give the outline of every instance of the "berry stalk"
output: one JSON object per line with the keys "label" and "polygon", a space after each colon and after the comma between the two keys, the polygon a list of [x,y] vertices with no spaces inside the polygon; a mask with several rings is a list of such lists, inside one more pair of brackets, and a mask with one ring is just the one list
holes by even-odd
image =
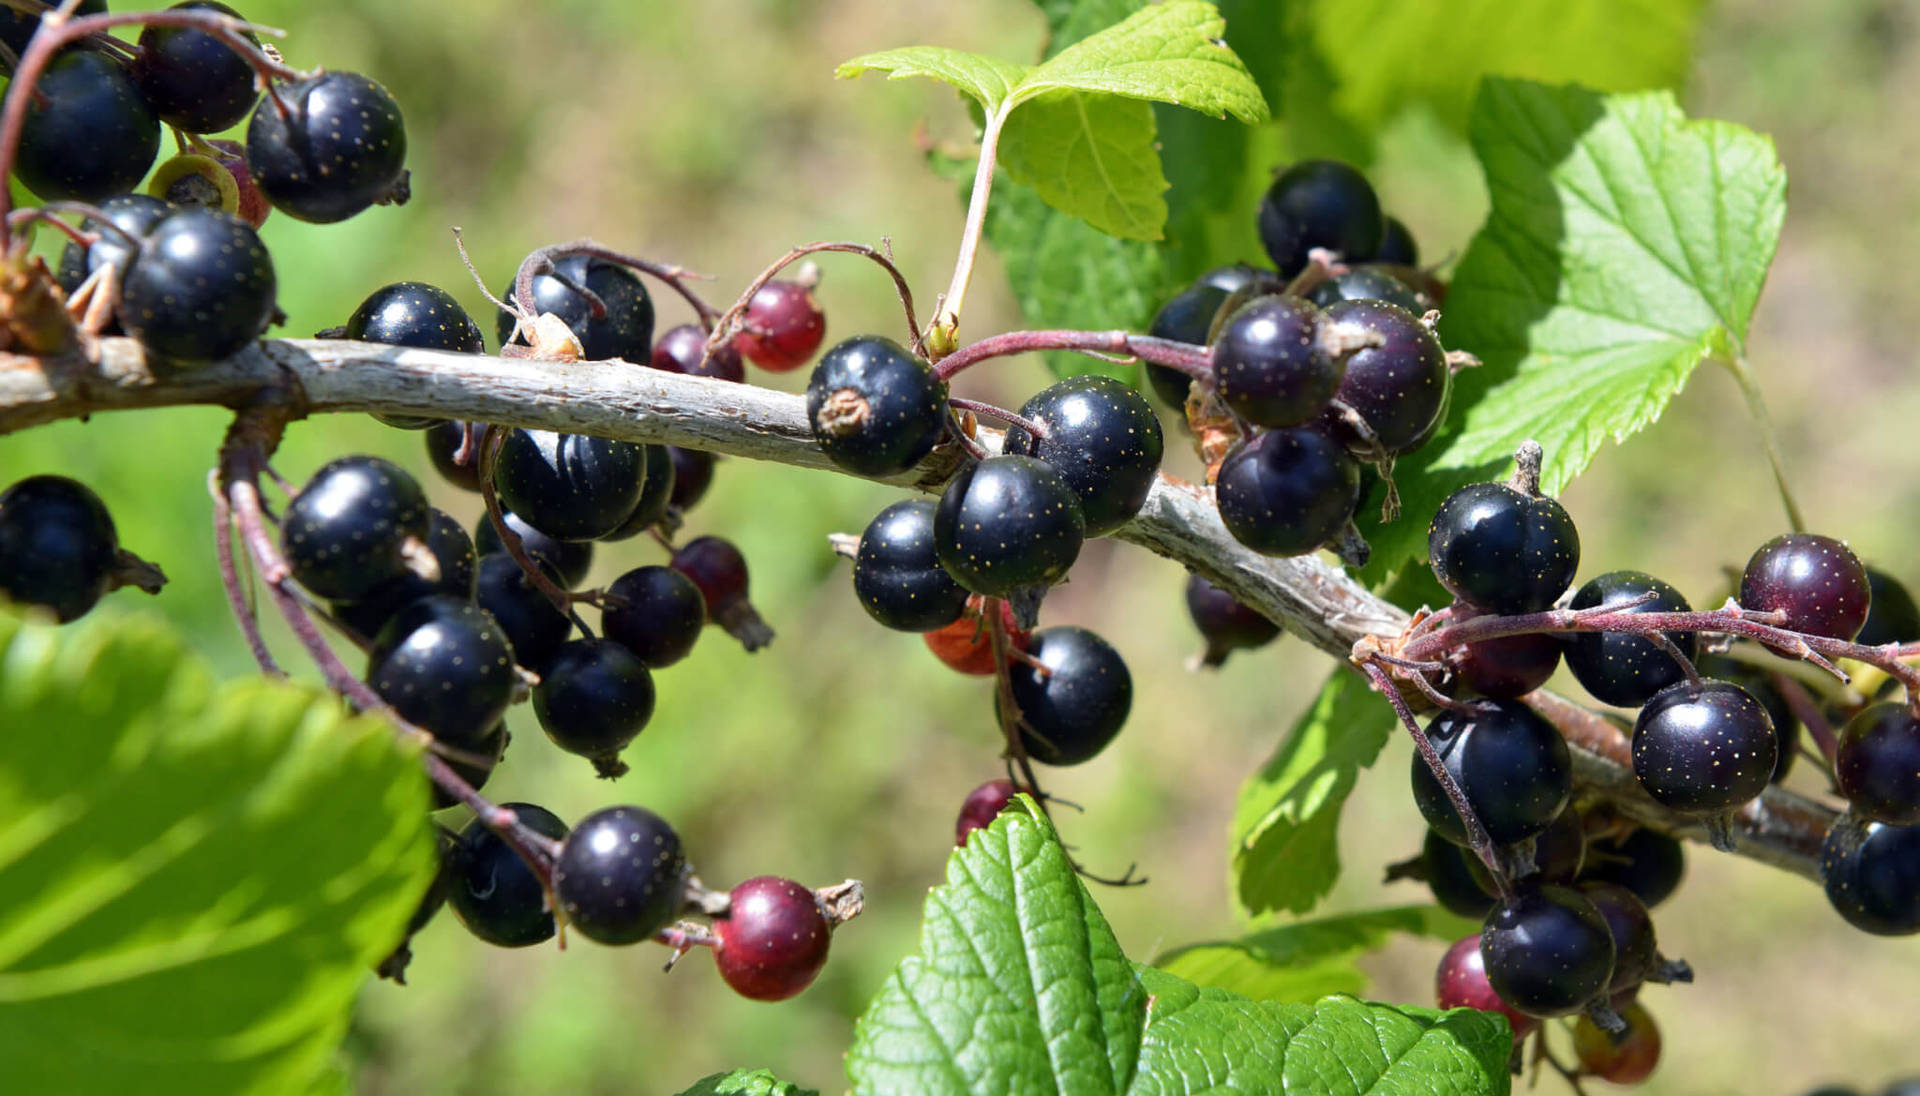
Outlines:
{"label": "berry stalk", "polygon": [[1051,350],[1075,351],[1098,357],[1142,360],[1173,369],[1208,384],[1212,381],[1211,357],[1207,348],[1119,330],[1096,332],[1069,330],[1042,330],[1005,333],[975,342],[948,355],[935,366],[935,375],[945,382],[968,367],[991,358]]}

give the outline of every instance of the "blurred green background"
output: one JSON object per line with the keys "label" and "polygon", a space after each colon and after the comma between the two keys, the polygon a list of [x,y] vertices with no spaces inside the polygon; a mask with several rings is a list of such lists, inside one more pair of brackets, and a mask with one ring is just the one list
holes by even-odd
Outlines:
{"label": "blurred green background", "polygon": [[[615,801],[647,804],[675,820],[704,879],[720,886],[760,873],[867,882],[868,912],[837,935],[829,969],[806,995],[782,1006],[751,1004],[726,991],[700,953],[666,977],[657,948],[489,949],[444,915],[419,940],[407,988],[369,981],[348,1053],[362,1093],[666,1093],[730,1066],[768,1066],[794,1081],[836,1092],[853,1019],[915,937],[923,891],[940,878],[960,797],[998,771],[988,683],[945,673],[915,639],[875,627],[856,606],[824,534],[857,530],[896,493],[851,479],[728,462],[687,530],[732,536],[752,562],[754,598],[781,637],[756,656],[711,631],[691,660],[659,676],[660,707],[616,786],[545,745],[528,711],[511,718],[517,741],[487,794],[544,804],[570,820]],[[491,284],[533,246],[583,236],[712,274],[719,302],[792,244],[818,239],[890,240],[926,311],[947,277],[963,211],[915,151],[916,126],[952,144],[972,136],[956,97],[935,85],[834,82],[835,62],[872,49],[925,41],[1023,59],[1037,52],[1043,23],[1027,0],[937,4],[715,0],[698,4],[480,0],[254,0],[245,13],[292,32],[280,45],[293,64],[365,71],[394,91],[408,117],[414,202],[325,227],[274,216],[266,226],[294,336],[339,323],[371,288],[401,278],[440,283],[493,326],[451,243],[457,224]],[[1920,5],[1852,0],[1728,0],[1707,10],[1685,106],[1774,135],[1792,178],[1791,216],[1750,345],[1810,521],[1911,583],[1920,580],[1914,544],[1920,476],[1913,346],[1920,329],[1919,211]],[[1062,828],[1086,864],[1115,873],[1136,861],[1151,885],[1096,894],[1132,956],[1237,931],[1225,886],[1228,819],[1239,780],[1261,762],[1325,675],[1329,660],[1291,640],[1194,675],[1178,565],[1106,542],[1091,544],[1044,616],[1105,633],[1131,663],[1137,694],[1129,730],[1096,762],[1052,775],[1051,790],[1086,807]],[[1698,984],[1646,995],[1668,1038],[1650,1093],[1795,1093],[1822,1079],[1871,1084],[1920,1069],[1910,1009],[1920,998],[1920,945],[1851,932],[1812,885],[1739,859],[1695,851],[1688,885],[1658,916],[1663,949],[1693,961]],[[1760,451],[1733,384],[1708,368],[1645,437],[1603,456],[1565,498],[1586,540],[1586,574],[1628,565],[1660,573],[1702,603],[1722,596],[1723,571],[1784,525]],[[103,417],[0,439],[0,481],[56,470],[91,482],[111,504],[127,545],[164,565],[174,582],[157,601],[120,593],[101,612],[164,612],[229,674],[250,668],[213,575],[204,479],[225,421],[214,411]],[[1388,207],[1413,225],[1430,259],[1461,249],[1486,208],[1478,174],[1462,145],[1416,116],[1386,132],[1376,175]],[[1419,886],[1379,886],[1381,865],[1417,850],[1421,830],[1405,789],[1409,750],[1398,739],[1355,796],[1342,838],[1348,872],[1328,911],[1421,900]],[[416,436],[342,416],[296,424],[276,464],[295,479],[343,452],[377,452],[406,462],[437,490],[437,503],[470,522],[478,501],[433,479]],[[829,256],[821,291],[832,337],[902,328],[890,288],[869,265]],[[1379,998],[1429,1004],[1437,942],[1400,942],[1369,963]],[[1045,381],[1037,364],[1012,361],[967,377],[959,390],[1014,406]],[[991,255],[968,302],[974,336],[1019,325]],[[633,541],[600,552],[597,582],[662,554]],[[688,317],[661,295],[662,327]],[[755,381],[796,389],[805,373]]]}

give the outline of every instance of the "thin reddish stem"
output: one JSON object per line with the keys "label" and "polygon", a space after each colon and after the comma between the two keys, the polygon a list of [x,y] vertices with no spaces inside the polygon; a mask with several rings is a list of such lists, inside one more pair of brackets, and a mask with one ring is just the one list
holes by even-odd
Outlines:
{"label": "thin reddish stem", "polygon": [[1001,421],[1020,428],[1035,438],[1046,439],[1050,433],[1044,425],[1032,420],[989,403],[967,399],[948,397],[948,404],[957,410],[974,412],[975,414],[997,419]]}
{"label": "thin reddish stem", "polygon": [[893,282],[904,311],[909,335],[908,344],[918,356],[926,358],[926,347],[917,322],[911,289],[905,277],[891,258],[889,241],[883,240],[889,251],[883,252],[865,244],[835,241],[822,241],[797,246],[768,266],[745,288],[732,306],[706,326],[710,336],[702,364],[718,349],[744,328],[744,317],[754,297],[784,268],[809,255],[821,253],[845,253],[867,258],[883,268]]}
{"label": "thin reddish stem", "polygon": [[1101,356],[1121,355],[1174,369],[1202,382],[1210,383],[1212,378],[1210,354],[1206,348],[1164,339],[1117,330],[1098,332],[1070,330],[1040,330],[1005,333],[969,344],[943,359],[935,367],[935,374],[943,380],[948,380],[970,366],[992,358],[1034,352],[1061,350]]}
{"label": "thin reddish stem", "polygon": [[287,674],[278,664],[264,640],[254,608],[247,597],[239,576],[233,551],[234,517],[227,497],[220,487],[220,472],[216,469],[209,471],[208,490],[212,499],[214,534],[218,570],[229,606],[257,665],[269,676],[284,678]]}

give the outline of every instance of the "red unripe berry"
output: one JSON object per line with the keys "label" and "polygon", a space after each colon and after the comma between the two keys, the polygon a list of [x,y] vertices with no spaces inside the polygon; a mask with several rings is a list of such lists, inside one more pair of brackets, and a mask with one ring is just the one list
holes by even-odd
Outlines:
{"label": "red unripe berry", "polygon": [[988,827],[1019,791],[1012,782],[1006,779],[995,779],[978,786],[969,793],[962,805],[956,823],[956,846],[964,846],[970,833]]}
{"label": "red unripe berry", "polygon": [[[942,662],[960,673],[977,676],[989,676],[995,673],[991,629],[984,617],[980,597],[969,599],[968,609],[959,620],[943,628],[922,634],[927,646]],[[999,601],[1002,623],[1007,632],[1010,650],[1027,650],[1031,633],[1017,629],[1010,607],[1006,601]]]}
{"label": "red unripe berry", "polygon": [[1442,1009],[1462,1007],[1498,1013],[1506,1017],[1517,1042],[1538,1027],[1540,1020],[1518,1011],[1501,999],[1487,979],[1480,947],[1480,936],[1476,934],[1462,938],[1451,946],[1440,962],[1436,974],[1436,1001]]}
{"label": "red unripe berry", "polygon": [[798,368],[812,358],[824,339],[825,329],[824,315],[809,286],[795,281],[774,280],[769,282],[756,292],[745,313],[745,327],[734,339],[734,345],[749,361],[770,372],[785,372]]}
{"label": "red unripe berry", "polygon": [[832,928],[813,892],[795,881],[764,875],[742,883],[731,890],[729,915],[714,921],[716,963],[723,980],[740,995],[759,1001],[780,1001],[799,994],[815,979],[827,959]]}
{"label": "red unripe berry", "polygon": [[1628,1026],[1619,1036],[1606,1033],[1584,1015],[1577,1020],[1573,1028],[1573,1042],[1583,1071],[1618,1085],[1634,1085],[1645,1081],[1657,1067],[1662,1047],[1661,1034],[1652,1017],[1642,1005],[1632,1003],[1616,1009]]}

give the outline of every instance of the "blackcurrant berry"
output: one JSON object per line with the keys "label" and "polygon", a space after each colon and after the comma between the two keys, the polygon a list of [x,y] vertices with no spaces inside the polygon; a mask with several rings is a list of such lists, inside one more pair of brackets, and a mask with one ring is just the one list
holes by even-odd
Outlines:
{"label": "blackcurrant berry", "polygon": [[654,368],[685,375],[710,377],[733,382],[744,382],[745,367],[739,352],[730,341],[717,347],[711,356],[706,356],[707,332],[696,324],[681,324],[666,331],[654,345],[648,362]]}
{"label": "blackcurrant berry", "polygon": [[478,325],[451,294],[429,283],[402,281],[376,289],[356,309],[345,325],[345,338],[400,346],[476,354],[484,352],[484,340]]}
{"label": "blackcurrant berry", "polygon": [[349,72],[323,72],[309,78],[277,86],[254,110],[246,138],[247,160],[256,184],[276,208],[299,220],[317,223],[340,222],[383,200],[400,200],[408,140],[400,109],[386,89],[366,76]]}
{"label": "blackcurrant berry", "polygon": [[1685,852],[1679,840],[1650,829],[1635,828],[1624,836],[1597,840],[1591,846],[1583,869],[1582,880],[1616,883],[1634,892],[1650,910],[1674,894],[1684,874]]}
{"label": "blackcurrant berry", "polygon": [[[477,747],[468,748],[465,752],[476,756],[474,760],[458,757],[444,758],[451,769],[475,791],[482,790],[503,758],[511,737],[503,722],[486,733]],[[430,809],[435,811],[449,809],[459,804],[460,800],[435,783],[430,786],[432,800]]]}
{"label": "blackcurrant berry", "polygon": [[832,928],[813,892],[797,882],[766,875],[745,881],[731,890],[729,914],[714,921],[713,930],[719,942],[714,951],[717,967],[727,985],[747,999],[778,1002],[795,996],[812,983],[827,960]]}
{"label": "blackcurrant berry", "polygon": [[111,587],[119,549],[115,525],[105,505],[91,489],[73,479],[52,475],[40,475],[23,478],[0,493],[0,601],[46,609],[62,624],[86,614]]}
{"label": "blackcurrant berry", "polygon": [[1920,608],[1904,584],[1887,572],[1868,566],[1866,570],[1871,597],[1867,619],[1855,637],[1855,642],[1869,646],[1920,641]]}
{"label": "blackcurrant berry", "polygon": [[667,566],[650,565],[630,570],[616,579],[606,590],[608,603],[602,614],[602,626],[605,637],[622,645],[650,669],[660,669],[680,661],[691,652],[705,623],[705,600],[691,579]]}
{"label": "blackcurrant berry", "polygon": [[1381,242],[1373,257],[1377,263],[1394,264],[1407,267],[1418,267],[1418,247],[1408,227],[1397,218],[1388,215],[1384,220],[1384,229]]}
{"label": "blackcurrant berry", "polygon": [[[945,627],[924,633],[923,639],[935,656],[952,669],[969,676],[987,676],[995,673],[991,628],[985,618],[981,597],[969,598],[966,610],[958,620]],[[996,601],[1009,649],[1025,652],[1030,645],[1031,632],[1019,628],[1006,601]]]}
{"label": "blackcurrant berry", "polygon": [[[451,855],[447,903],[471,933],[486,942],[504,947],[526,947],[550,939],[557,929],[539,878],[512,847],[477,819],[467,825]],[[505,803],[500,806],[513,811],[524,826],[546,837],[562,841],[569,835],[566,825],[557,817],[540,807],[523,803]]]}
{"label": "blackcurrant berry", "polygon": [[1607,923],[1614,942],[1615,960],[1607,991],[1612,996],[1632,991],[1657,973],[1662,963],[1652,920],[1647,908],[1632,891],[1617,884],[1588,881],[1577,888],[1595,907]]}
{"label": "blackcurrant berry", "polygon": [[1628,1086],[1644,1082],[1658,1065],[1662,1048],[1661,1034],[1652,1017],[1641,1004],[1633,1002],[1618,1010],[1620,1017],[1627,1025],[1625,1033],[1614,1034],[1604,1031],[1588,1017],[1578,1017],[1573,1028],[1573,1045],[1582,1071],[1617,1085]]}
{"label": "blackcurrant berry", "polygon": [[1385,300],[1346,300],[1325,308],[1323,325],[1338,334],[1378,338],[1380,344],[1355,351],[1349,358],[1335,398],[1357,412],[1373,438],[1371,442],[1336,410],[1328,410],[1327,420],[1348,445],[1363,453],[1373,453],[1376,444],[1388,454],[1404,454],[1417,448],[1433,435],[1443,417],[1451,391],[1451,371],[1439,340],[1413,313]]}
{"label": "blackcurrant berry", "polygon": [[712,453],[700,450],[666,446],[674,467],[674,486],[670,501],[671,506],[683,512],[691,510],[705,496],[712,483],[716,459]]}
{"label": "blackcurrant berry", "polygon": [[[651,298],[640,278],[628,268],[596,258],[579,255],[566,255],[551,261],[553,274],[535,274],[531,283],[534,314],[555,313],[577,337],[587,360],[621,359],[639,364],[651,361],[655,312]],[[513,339],[514,317],[502,312],[497,325],[501,345],[524,345],[525,339]],[[596,318],[591,300],[576,290],[581,286],[600,300],[606,311]],[[510,282],[502,298],[519,306],[514,283]]]}
{"label": "blackcurrant berry", "polygon": [[[1532,839],[1531,859],[1532,869],[1522,874],[1514,863],[1517,858],[1518,846],[1503,846],[1499,853],[1513,870],[1512,876],[1514,883],[1573,885],[1578,878],[1585,859],[1586,843],[1582,820],[1576,811],[1567,808],[1546,829]],[[1462,859],[1477,885],[1489,896],[1498,896],[1498,887],[1487,868],[1471,850],[1461,849]]]}
{"label": "blackcurrant berry", "polygon": [[1456,915],[1472,919],[1484,919],[1496,904],[1496,896],[1480,883],[1480,875],[1471,869],[1478,863],[1476,854],[1450,842],[1430,828],[1424,840],[1420,861],[1424,879],[1438,904]]}
{"label": "blackcurrant berry", "polygon": [[132,190],[151,168],[159,148],[160,123],[122,63],[103,51],[69,48],[52,59],[42,72],[27,108],[14,163],[14,174],[27,189],[40,199],[92,202]]}
{"label": "blackcurrant berry", "polygon": [[[15,57],[23,55],[40,25],[42,14],[17,11],[0,5],[0,41],[13,51]],[[106,0],[81,0],[73,14],[74,18],[107,13]]]}
{"label": "blackcurrant berry", "polygon": [[602,809],[583,818],[565,840],[553,869],[554,896],[568,924],[587,938],[609,945],[626,945],[647,939],[674,921],[682,905],[688,869],[679,836],[668,823],[652,812],[634,805]]}
{"label": "blackcurrant berry", "polygon": [[1330,356],[1319,341],[1321,310],[1298,296],[1272,295],[1250,299],[1227,318],[1213,344],[1212,363],[1219,396],[1234,411],[1255,425],[1277,427],[1300,425],[1322,414],[1342,381],[1345,360]]}
{"label": "blackcurrant berry", "polygon": [[[1031,598],[1030,606],[1037,608],[1038,593],[1063,578],[1079,554],[1086,526],[1076,494],[1062,475],[1046,462],[1020,455],[1002,455],[969,464],[949,481],[935,513],[934,535],[939,561],[961,586],[986,596]],[[1026,626],[1031,625],[1032,613],[1016,603],[1014,616]]]}
{"label": "blackcurrant berry", "polygon": [[963,847],[972,832],[987,828],[1018,793],[1017,787],[1009,780],[1002,778],[985,782],[972,790],[964,800],[956,820],[955,835],[955,847]]}
{"label": "blackcurrant berry", "polygon": [[171,213],[153,226],[126,268],[116,311],[124,328],[151,351],[180,363],[198,363],[232,356],[263,334],[276,313],[276,278],[271,259],[252,226],[217,210],[187,209]]}
{"label": "blackcurrant berry", "polygon": [[618,530],[639,503],[645,475],[646,451],[643,445],[583,435],[561,434],[540,430],[515,429],[508,434],[494,466],[494,486],[503,504],[534,527],[562,540],[590,540]]}
{"label": "blackcurrant berry", "polygon": [[1701,675],[1731,682],[1747,690],[1766,710],[1775,732],[1778,758],[1770,782],[1779,784],[1790,771],[1799,752],[1800,722],[1768,670],[1753,663],[1725,655],[1704,654],[1696,660],[1696,668]]}
{"label": "blackcurrant berry", "polygon": [[[81,230],[98,236],[94,243],[84,248],[77,243],[68,243],[63,251],[56,281],[70,294],[81,285],[88,276],[104,266],[113,266],[117,277],[122,278],[134,252],[121,235],[100,230],[97,222],[89,216],[82,221]],[[107,199],[98,206],[111,223],[136,238],[144,237],[173,208],[158,199],[142,194],[120,194]]]}
{"label": "blackcurrant berry", "polygon": [[644,445],[646,459],[639,500],[628,518],[614,531],[599,538],[604,541],[614,542],[632,538],[668,519],[675,484],[676,468],[666,446],[655,444]]}
{"label": "blackcurrant berry", "polygon": [[1697,687],[1690,682],[1675,683],[1648,700],[1636,719],[1632,737],[1633,769],[1644,790],[1654,799],[1678,813],[1720,815],[1757,797],[1770,781],[1775,765],[1778,746],[1765,708],[1740,686],[1705,678]]}
{"label": "blackcurrant berry", "polygon": [[1073,490],[1079,501],[1087,538],[1116,531],[1139,512],[1156,478],[1163,450],[1163,434],[1156,415],[1137,390],[1110,377],[1085,375],[1057,382],[1032,397],[1020,408],[1019,415],[1044,427],[1048,436],[1038,439],[1017,424],[1007,431],[1003,452],[1036,457],[1054,468]]}
{"label": "blackcurrant berry", "polygon": [[1606,992],[1615,959],[1612,935],[1605,918],[1581,892],[1558,885],[1526,889],[1490,913],[1481,934],[1481,950],[1488,982],[1501,999],[1529,1015],[1543,1018],[1573,1014]]}
{"label": "blackcurrant berry", "polygon": [[462,598],[441,594],[416,600],[395,613],[373,642],[366,683],[404,719],[454,747],[476,749],[505,714],[515,685],[514,653],[504,633],[489,615]]}
{"label": "blackcurrant berry", "polygon": [[430,510],[424,493],[408,472],[384,459],[368,456],[352,456],[337,459],[320,468],[288,505],[282,524],[282,547],[297,582],[319,597],[344,601],[359,600],[385,584],[402,578],[408,571],[407,554],[424,546],[430,531]]}
{"label": "blackcurrant berry", "polygon": [[1228,294],[1263,295],[1281,293],[1286,287],[1286,281],[1275,271],[1246,263],[1235,263],[1211,269],[1197,279],[1195,285],[1217,288]]}
{"label": "blackcurrant berry", "polygon": [[376,636],[390,617],[411,601],[438,593],[450,594],[463,599],[471,599],[475,596],[476,559],[471,538],[452,517],[437,509],[430,509],[427,535],[424,542],[433,559],[438,578],[429,580],[409,566],[397,577],[386,581],[356,601],[336,603],[333,608],[336,615],[362,637]]}
{"label": "blackcurrant berry", "polygon": [[919,633],[932,632],[961,620],[969,594],[941,567],[934,544],[935,505],[931,500],[911,499],[895,503],[882,510],[864,529],[851,572],[856,598],[872,618],[890,629]]}
{"label": "blackcurrant berry", "polygon": [[[1524,705],[1509,701],[1484,701],[1471,704],[1471,712],[1442,711],[1428,723],[1426,734],[1493,842],[1502,845],[1523,841],[1545,830],[1564,808],[1571,793],[1571,759],[1564,739],[1553,726]],[[1465,824],[1424,760],[1416,753],[1412,761],[1412,786],[1417,805],[1434,831],[1462,846],[1469,842]]]}
{"label": "blackcurrant berry", "polygon": [[1877,935],[1909,935],[1920,931],[1920,827],[1902,827],[1864,820],[1845,812],[1834,822],[1822,844],[1821,857],[1824,886],[1830,903],[1852,926]]}
{"label": "blackcurrant berry", "polygon": [[[1200,346],[1207,345],[1212,324],[1217,313],[1228,297],[1230,292],[1217,286],[1196,283],[1166,302],[1155,316],[1148,330],[1149,336]],[[1145,369],[1146,377],[1155,393],[1167,404],[1177,410],[1183,408],[1193,379],[1184,372],[1164,366],[1147,363]]]}
{"label": "blackcurrant berry", "polygon": [[733,543],[721,537],[708,535],[686,542],[672,555],[669,566],[689,578],[702,594],[708,621],[719,625],[752,652],[771,642],[773,634],[749,601],[749,575],[745,558]]}
{"label": "blackcurrant berry", "polygon": [[[1648,639],[1621,632],[1580,632],[1566,637],[1565,663],[1583,687],[1600,702],[1629,708],[1645,704],[1654,694],[1686,677],[1678,662]],[[1689,612],[1692,608],[1678,590],[1661,580],[1641,572],[1625,570],[1598,575],[1580,587],[1570,602],[1572,609],[1589,609],[1651,594],[1653,598],[1632,608],[1630,612]],[[1698,651],[1697,633],[1667,632],[1664,637],[1689,659]]]}
{"label": "blackcurrant berry", "polygon": [[1325,247],[1347,262],[1364,262],[1374,257],[1386,229],[1377,194],[1362,173],[1347,164],[1329,160],[1309,160],[1295,164],[1276,178],[1259,205],[1258,226],[1261,241],[1282,277],[1290,278],[1306,267],[1311,249]]}
{"label": "blackcurrant berry", "polygon": [[824,339],[825,329],[824,314],[809,287],[796,281],[772,280],[761,287],[751,299],[745,314],[745,327],[734,339],[735,348],[748,360],[769,372],[787,372],[799,367],[812,357]]}
{"label": "blackcurrant berry", "polygon": [[[254,70],[236,50],[208,33],[195,28],[147,26],[139,33],[139,52],[132,64],[132,74],[142,93],[162,121],[179,130],[194,133],[214,133],[235,126],[252,112],[257,96]],[[212,0],[192,0],[174,5],[168,10],[203,10],[238,17],[236,10]],[[241,35],[257,48],[259,44],[256,35],[242,30]]]}
{"label": "blackcurrant berry", "polygon": [[1482,955],[1481,939],[1478,935],[1465,937],[1453,944],[1443,956],[1436,973],[1436,1002],[1442,1009],[1467,1008],[1500,1014],[1507,1019],[1516,1044],[1539,1026],[1539,1020],[1517,1009],[1502,999],[1489,982]]}
{"label": "blackcurrant berry", "polygon": [[1258,612],[1245,606],[1198,574],[1190,574],[1186,587],[1185,600],[1190,618],[1205,640],[1206,649],[1202,658],[1202,665],[1213,667],[1221,665],[1232,651],[1256,649],[1270,642],[1279,635],[1280,627]]}
{"label": "blackcurrant berry", "polygon": [[1215,486],[1222,520],[1236,540],[1259,553],[1280,556],[1298,555],[1313,551],[1334,538],[1351,518],[1360,498],[1360,467],[1333,436],[1316,425],[1266,431],[1237,446],[1221,463]]}
{"label": "blackcurrant berry", "polygon": [[[519,563],[503,552],[493,552],[479,558],[474,598],[478,606],[493,618],[507,638],[518,663],[538,673],[544,673],[551,659],[572,634],[572,622],[533,583]],[[557,574],[545,560],[536,556],[535,562],[546,568],[548,577],[558,581]]]}
{"label": "blackcurrant berry", "polygon": [[1573,519],[1555,498],[1533,497],[1502,483],[1481,482],[1458,489],[1437,510],[1428,530],[1429,556],[1436,580],[1459,599],[1480,609],[1499,614],[1525,614],[1549,609],[1570,584],[1580,560],[1580,540]]}
{"label": "blackcurrant berry", "polygon": [[469,423],[457,421],[437,421],[425,429],[424,441],[429,458],[436,470],[449,484],[463,490],[476,493],[480,491],[477,430],[466,463],[459,463],[455,458],[466,447]]}
{"label": "blackcurrant berry", "polygon": [[544,731],[560,748],[592,760],[602,776],[615,777],[627,771],[617,754],[646,727],[655,707],[655,691],[649,671],[637,657],[620,644],[606,639],[577,639],[564,644],[548,662],[541,681],[533,690],[533,708]]}
{"label": "blackcurrant berry", "polygon": [[1460,683],[1482,696],[1493,699],[1517,699],[1543,686],[1558,667],[1562,652],[1562,642],[1551,633],[1526,633],[1462,645],[1452,664]]}
{"label": "blackcurrant berry", "polygon": [[1097,634],[1079,627],[1053,627],[1034,632],[1027,653],[1043,670],[1026,661],[1014,662],[1009,671],[1012,697],[1021,719],[1020,735],[1024,748],[1033,759],[1055,766],[1076,765],[1091,759],[1103,750],[1120,731],[1131,709],[1132,677],[1117,651]]}
{"label": "blackcurrant berry", "polygon": [[857,474],[880,477],[904,473],[926,456],[940,439],[947,424],[947,386],[928,365],[891,340],[876,336],[862,336],[841,342],[825,354],[810,376],[805,401],[815,441],[834,463]]}
{"label": "blackcurrant berry", "polygon": [[1415,316],[1423,315],[1428,306],[1413,289],[1389,273],[1375,266],[1360,266],[1338,274],[1315,286],[1306,296],[1309,301],[1323,308],[1344,300],[1384,300],[1399,306]]}
{"label": "blackcurrant berry", "polygon": [[[518,536],[527,555],[536,560],[544,561],[553,568],[558,584],[567,589],[577,587],[590,571],[594,553],[593,543],[586,541],[562,541],[536,528],[508,509],[504,514],[505,525]],[[505,552],[504,543],[489,517],[483,513],[474,532],[475,551],[481,556]]]}
{"label": "blackcurrant berry", "polygon": [[1781,611],[1787,615],[1783,627],[1795,631],[1851,641],[1867,620],[1872,595],[1866,569],[1844,542],[1814,534],[1789,533],[1770,540],[1752,555],[1741,578],[1738,602],[1743,608],[1755,611]]}
{"label": "blackcurrant berry", "polygon": [[1920,825],[1920,722],[1906,703],[1873,704],[1850,720],[1840,734],[1833,765],[1839,790],[1849,801],[1851,812],[1863,819],[1901,826]]}

